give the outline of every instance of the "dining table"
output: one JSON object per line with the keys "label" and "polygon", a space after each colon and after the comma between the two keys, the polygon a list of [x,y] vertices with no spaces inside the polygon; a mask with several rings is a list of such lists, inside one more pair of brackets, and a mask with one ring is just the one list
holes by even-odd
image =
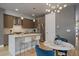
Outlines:
{"label": "dining table", "polygon": [[49,41],[51,42],[44,42],[44,45],[49,48],[51,48],[49,49],[54,51],[56,56],[67,56],[67,52],[70,50],[75,49],[74,47],[75,46],[70,43],[62,41],[60,44],[55,44],[57,43],[53,42]]}

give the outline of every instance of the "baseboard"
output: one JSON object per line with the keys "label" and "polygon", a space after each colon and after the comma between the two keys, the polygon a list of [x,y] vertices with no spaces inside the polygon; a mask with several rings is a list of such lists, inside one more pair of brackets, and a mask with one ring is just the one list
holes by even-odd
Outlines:
{"label": "baseboard", "polygon": [[4,47],[4,45],[0,45],[0,48]]}

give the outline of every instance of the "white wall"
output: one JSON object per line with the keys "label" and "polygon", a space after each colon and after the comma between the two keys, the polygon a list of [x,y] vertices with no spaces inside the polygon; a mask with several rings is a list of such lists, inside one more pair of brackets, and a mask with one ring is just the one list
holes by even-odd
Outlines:
{"label": "white wall", "polygon": [[[73,44],[74,46],[75,44],[75,13],[74,6],[70,6],[66,8],[65,8],[59,13],[56,14],[56,35],[60,35],[62,37],[67,39],[69,43]],[[70,32],[68,32],[66,31],[70,30]],[[57,28],[58,25],[59,28]]]}

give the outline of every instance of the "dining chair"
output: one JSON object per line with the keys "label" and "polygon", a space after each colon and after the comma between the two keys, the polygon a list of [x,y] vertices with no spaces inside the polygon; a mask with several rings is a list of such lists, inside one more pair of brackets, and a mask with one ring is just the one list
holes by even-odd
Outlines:
{"label": "dining chair", "polygon": [[52,50],[45,50],[39,47],[39,45],[37,45],[36,44],[35,49],[37,56],[54,56],[54,51]]}
{"label": "dining chair", "polygon": [[65,42],[69,42],[68,41],[67,39],[62,37],[58,35],[57,34],[55,40],[61,40]]}

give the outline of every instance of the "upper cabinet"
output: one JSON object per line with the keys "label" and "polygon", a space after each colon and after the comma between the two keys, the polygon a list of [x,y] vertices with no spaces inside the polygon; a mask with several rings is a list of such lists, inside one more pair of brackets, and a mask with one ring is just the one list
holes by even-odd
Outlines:
{"label": "upper cabinet", "polygon": [[4,14],[4,28],[13,28],[13,25],[21,25],[23,29],[24,28],[34,28],[34,24],[33,20],[28,19],[24,18],[23,20],[19,17],[8,15]]}
{"label": "upper cabinet", "polygon": [[13,28],[13,24],[14,16],[12,16],[4,14],[4,28]]}
{"label": "upper cabinet", "polygon": [[22,27],[25,28],[34,28],[34,24],[33,20],[27,19],[23,19],[22,22]]}

